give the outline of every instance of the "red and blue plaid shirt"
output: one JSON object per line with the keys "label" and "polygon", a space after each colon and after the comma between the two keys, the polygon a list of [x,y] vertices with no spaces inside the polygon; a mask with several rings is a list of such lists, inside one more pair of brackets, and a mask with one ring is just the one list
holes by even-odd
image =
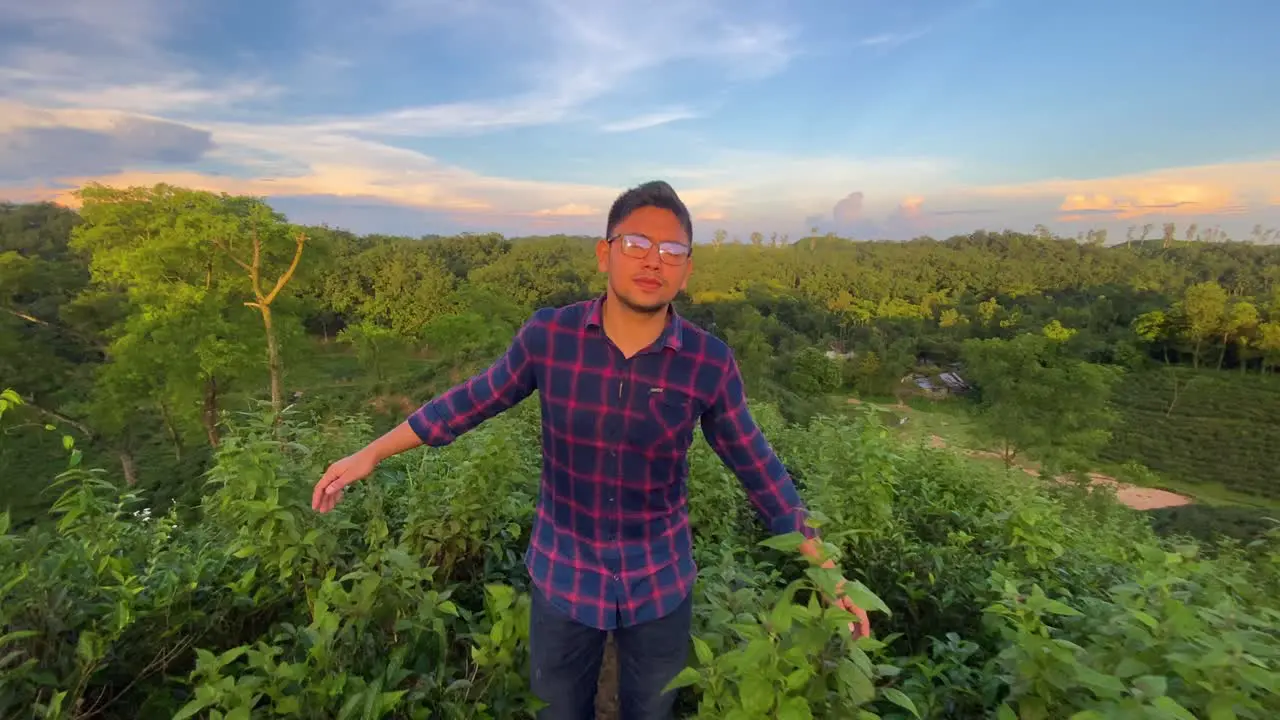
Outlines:
{"label": "red and blue plaid shirt", "polygon": [[603,333],[600,297],[559,308],[543,308],[521,327],[506,354],[486,370],[423,405],[407,421],[427,446],[442,446],[537,391],[541,400],[543,468],[536,516],[525,560],[532,580],[552,604],[579,622],[605,630],[662,617],[686,599],[696,577],[687,509],[687,454],[696,424],[723,461],[738,475],[751,501],[777,535],[797,530],[812,538],[815,533],[805,525],[805,508],[788,474],[749,413],[739,369],[728,345],[672,312],[663,334],[649,347],[627,360]]}

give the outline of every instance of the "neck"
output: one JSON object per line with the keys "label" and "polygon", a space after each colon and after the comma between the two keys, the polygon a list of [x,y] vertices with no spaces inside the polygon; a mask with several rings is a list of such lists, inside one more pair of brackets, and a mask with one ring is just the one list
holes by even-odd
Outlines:
{"label": "neck", "polygon": [[647,346],[656,340],[664,330],[669,312],[668,306],[664,305],[661,310],[654,312],[643,312],[630,307],[609,291],[602,306],[602,324],[607,335],[617,344],[624,349],[637,350]]}

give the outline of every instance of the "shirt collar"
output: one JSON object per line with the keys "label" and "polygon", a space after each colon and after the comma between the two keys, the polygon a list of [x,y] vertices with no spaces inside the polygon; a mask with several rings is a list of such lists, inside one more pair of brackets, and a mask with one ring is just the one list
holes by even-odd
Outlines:
{"label": "shirt collar", "polygon": [[[669,306],[666,323],[662,333],[655,343],[679,352],[683,345],[683,320],[673,306]],[[602,329],[602,309],[607,293],[602,293],[589,301],[585,315],[584,327],[596,327]]]}

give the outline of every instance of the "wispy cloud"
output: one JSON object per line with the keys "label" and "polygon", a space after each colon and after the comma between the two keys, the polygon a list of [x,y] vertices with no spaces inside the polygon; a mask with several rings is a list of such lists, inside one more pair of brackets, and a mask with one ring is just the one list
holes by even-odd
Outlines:
{"label": "wispy cloud", "polygon": [[611,133],[630,132],[654,127],[682,120],[698,118],[701,114],[690,109],[684,108],[675,108],[667,110],[653,112],[622,120],[607,123],[601,126],[602,131]]}
{"label": "wispy cloud", "polygon": [[[519,17],[522,23],[507,30],[519,33],[520,46],[533,45],[542,51],[521,61],[526,89],[507,96],[402,108],[367,114],[316,118],[306,123],[314,131],[389,136],[444,136],[550,124],[578,119],[584,106],[624,90],[641,76],[678,61],[696,61],[717,69],[725,78],[756,79],[782,71],[794,56],[796,29],[764,16],[752,16],[748,8],[727,1],[671,0],[657,13],[648,5],[621,0],[524,0],[506,5],[506,15]],[[618,121],[605,126],[606,131],[626,132],[695,116],[690,109],[654,110],[631,120]],[[422,22],[436,22],[432,16]]]}
{"label": "wispy cloud", "polygon": [[899,46],[923,37],[929,32],[929,28],[922,28],[911,31],[882,33],[870,36],[861,39],[856,42],[857,46],[872,48],[891,48]]}

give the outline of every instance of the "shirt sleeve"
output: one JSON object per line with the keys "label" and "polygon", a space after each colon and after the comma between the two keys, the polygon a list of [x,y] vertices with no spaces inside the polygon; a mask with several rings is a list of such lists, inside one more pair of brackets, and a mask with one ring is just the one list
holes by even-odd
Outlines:
{"label": "shirt sleeve", "polygon": [[735,357],[730,353],[724,379],[710,406],[700,420],[704,435],[720,458],[736,475],[744,487],[751,502],[767,523],[773,535],[798,531],[810,538],[817,536],[815,530],[805,525],[807,513],[792,480],[752,417],[747,405],[742,378]]}
{"label": "shirt sleeve", "polygon": [[432,446],[445,446],[484,421],[512,407],[530,395],[536,387],[536,374],[535,370],[537,338],[541,333],[541,324],[536,316],[524,324],[517,333],[505,353],[486,369],[424,404],[408,418],[408,423],[425,445]]}

